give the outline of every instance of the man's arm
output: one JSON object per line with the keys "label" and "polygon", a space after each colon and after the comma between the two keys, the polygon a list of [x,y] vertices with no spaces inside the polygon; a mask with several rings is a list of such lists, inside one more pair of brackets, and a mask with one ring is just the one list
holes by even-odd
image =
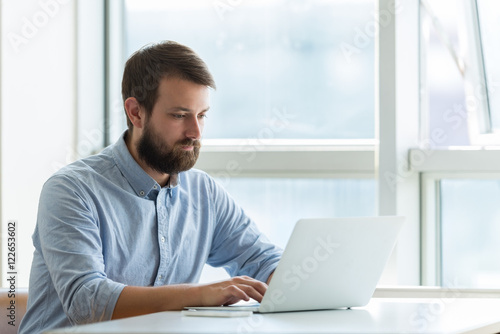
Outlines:
{"label": "man's arm", "polygon": [[275,269],[282,253],[281,249],[269,241],[259,230],[257,226],[251,218],[237,205],[232,197],[219,185],[211,179],[212,187],[212,203],[214,203],[216,218],[216,225],[214,231],[214,235],[210,253],[207,263],[215,267],[224,267],[231,276],[245,275],[253,277],[263,282],[268,282],[271,274]]}
{"label": "man's arm", "polygon": [[210,306],[227,305],[235,303],[241,300],[247,301],[251,298],[260,302],[267,289],[267,285],[261,282],[246,276],[239,276],[220,282],[209,284],[184,284],[154,287],[144,287],[126,286],[122,291],[115,306],[112,318],[115,319],[170,310],[180,310],[187,306]]}
{"label": "man's arm", "polygon": [[[42,258],[44,265],[39,265],[31,274],[40,276],[46,284],[52,284],[66,317],[71,324],[83,324],[106,320],[111,318],[116,301],[125,285],[108,278],[105,272],[102,243],[97,221],[97,216],[91,200],[86,196],[86,192],[82,190],[80,184],[74,182],[74,177],[56,174],[45,183],[41,193],[36,227],[33,239],[38,259]],[[54,303],[54,294],[46,297]],[[35,295],[41,293],[35,290]],[[50,281],[45,280],[50,276]]]}

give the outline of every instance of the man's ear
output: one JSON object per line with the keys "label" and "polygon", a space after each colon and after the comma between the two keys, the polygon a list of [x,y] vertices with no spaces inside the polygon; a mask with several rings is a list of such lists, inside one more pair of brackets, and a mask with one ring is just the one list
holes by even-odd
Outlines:
{"label": "man's ear", "polygon": [[136,98],[132,97],[130,97],[125,100],[124,105],[127,115],[129,119],[132,123],[134,127],[138,128],[142,128],[144,125],[145,120],[144,116],[145,116],[144,112]]}

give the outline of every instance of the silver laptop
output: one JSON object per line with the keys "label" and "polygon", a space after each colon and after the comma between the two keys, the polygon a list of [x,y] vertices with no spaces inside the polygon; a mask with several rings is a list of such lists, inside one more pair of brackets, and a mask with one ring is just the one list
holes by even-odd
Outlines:
{"label": "silver laptop", "polygon": [[[253,306],[225,306],[224,310],[240,311],[244,310],[262,313],[345,308],[363,306],[369,302],[396,242],[398,234],[404,221],[404,217],[392,216],[380,216],[378,217],[362,217],[319,219],[302,219],[297,222],[279,263],[261,303]],[[202,310],[221,310],[221,307],[189,307],[185,309]]]}

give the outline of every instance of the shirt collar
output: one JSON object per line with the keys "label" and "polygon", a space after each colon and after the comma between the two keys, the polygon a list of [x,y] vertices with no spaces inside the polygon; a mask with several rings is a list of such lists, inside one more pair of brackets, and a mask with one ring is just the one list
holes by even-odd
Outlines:
{"label": "shirt collar", "polygon": [[112,148],[113,157],[118,167],[138,196],[145,198],[152,191],[159,191],[161,187],[155,180],[144,171],[131,155],[126,145],[125,138],[127,131],[125,131],[114,145]]}

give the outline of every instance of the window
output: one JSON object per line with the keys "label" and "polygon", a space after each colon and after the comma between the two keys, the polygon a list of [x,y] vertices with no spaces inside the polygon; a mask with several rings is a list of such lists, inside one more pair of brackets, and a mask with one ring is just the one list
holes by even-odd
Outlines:
{"label": "window", "polygon": [[462,3],[462,10],[463,26],[468,28],[463,32],[463,54],[466,67],[465,75],[466,83],[466,103],[469,116],[469,128],[471,143],[475,145],[500,145],[500,135],[497,127],[498,112],[497,108],[499,95],[498,67],[492,59],[498,52],[498,43],[493,37],[494,31],[498,26],[494,13],[498,8],[498,3],[489,1],[468,0]]}
{"label": "window", "polygon": [[495,2],[476,0],[460,2],[446,0],[432,1],[421,0],[421,77],[422,97],[421,112],[422,118],[420,146],[425,150],[413,150],[410,154],[411,166],[421,174],[422,206],[422,284],[466,288],[499,288],[497,281],[500,271],[496,264],[498,259],[497,238],[494,232],[500,221],[500,217],[495,203],[499,198],[495,190],[500,180],[498,150],[499,138],[495,133],[497,90],[495,80],[497,70],[493,61],[498,44],[492,37],[499,27],[496,20]]}
{"label": "window", "polygon": [[[213,94],[212,109],[216,111],[211,113],[204,137],[208,139],[235,138],[252,138],[261,134],[270,139],[347,139],[374,138],[374,38],[364,31],[366,22],[373,21],[374,2],[367,0],[350,3],[339,1],[269,1],[234,2],[196,0],[190,2],[125,0],[125,52],[127,56],[147,43],[167,39],[174,40],[194,48],[207,63],[214,74],[219,89]],[[271,133],[262,133],[262,128],[277,128]]]}
{"label": "window", "polygon": [[429,139],[432,133],[440,132],[439,140],[430,140],[433,147],[442,147],[464,145],[469,145],[467,114],[467,108],[465,104],[465,85],[463,60],[459,53],[459,29],[460,21],[458,20],[460,7],[459,2],[448,0],[439,0],[437,1],[421,1],[421,76],[420,80],[422,87],[421,109],[422,119],[421,140]]}
{"label": "window", "polygon": [[442,279],[441,286],[457,286],[475,288],[500,288],[500,265],[498,260],[500,256],[500,209],[498,203],[500,203],[500,179],[441,179],[440,184],[441,222],[441,251]]}
{"label": "window", "polygon": [[[365,216],[374,216],[376,211],[375,204],[376,187],[374,179],[358,179],[292,178],[232,178],[229,182],[223,183],[230,194],[234,194],[236,201],[241,204],[247,213],[255,219],[260,229],[268,235],[275,243],[284,248],[286,244],[298,217],[318,217],[319,214],[330,217]],[[244,193],[241,189],[245,189]]]}
{"label": "window", "polygon": [[421,5],[421,28],[422,36],[421,43],[422,61],[421,82],[424,87],[422,99],[423,137],[434,131],[443,132],[442,141],[435,146],[499,144],[500,138],[497,134],[499,114],[498,110],[499,82],[497,78],[500,69],[494,60],[499,51],[499,45],[493,36],[500,27],[497,19],[498,3],[493,1],[470,0],[459,2],[447,0],[429,1],[422,0]]}
{"label": "window", "polygon": [[500,132],[500,66],[496,60],[500,58],[500,44],[495,37],[500,29],[500,4],[498,1],[486,0],[477,0],[477,13],[479,25],[480,39],[484,65],[485,80],[487,85],[488,101],[488,108],[490,119],[492,132]]}
{"label": "window", "polygon": [[457,171],[453,173],[429,172],[424,173],[422,180],[423,191],[426,196],[423,208],[427,215],[423,220],[423,236],[425,241],[423,247],[423,260],[424,266],[422,276],[424,285],[437,285],[452,288],[498,289],[500,284],[498,279],[500,275],[500,268],[497,263],[500,254],[498,233],[500,217],[498,202],[500,198],[500,174],[496,172],[490,172],[470,173]]}
{"label": "window", "polygon": [[126,0],[124,4],[124,29],[122,38],[126,57],[147,43],[168,39],[190,46],[206,61],[216,80],[217,90],[212,94],[211,109],[205,128],[202,153],[196,167],[203,169],[217,178],[274,242],[284,247],[295,221],[304,217],[376,215],[376,183],[374,171],[375,128],[374,95],[374,50],[376,25],[373,1],[253,1],[249,2],[195,1],[191,2]]}

